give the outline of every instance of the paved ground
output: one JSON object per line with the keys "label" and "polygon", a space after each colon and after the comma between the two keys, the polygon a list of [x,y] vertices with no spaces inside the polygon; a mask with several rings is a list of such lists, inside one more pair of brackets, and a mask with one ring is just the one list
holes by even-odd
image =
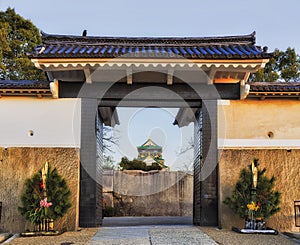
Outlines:
{"label": "paved ground", "polygon": [[[76,232],[66,232],[59,236],[45,237],[32,237],[28,238],[20,237],[14,239],[6,244],[19,245],[49,245],[53,244],[64,245],[78,244],[81,245],[86,244],[95,245],[99,244],[108,245],[112,244],[116,245],[120,244],[133,245],[146,245],[150,244],[155,245],[181,244],[186,245],[200,244],[207,245],[215,244],[230,245],[245,245],[249,244],[254,245],[258,244],[271,245],[285,245],[300,244],[299,240],[292,240],[282,235],[263,235],[241,234],[228,230],[219,230],[215,228],[201,227],[191,226],[191,218],[182,218],[183,225],[179,225],[180,217],[130,217],[124,218],[114,218],[104,220],[104,227],[84,229]],[[127,218],[129,226],[125,226]]]}
{"label": "paved ground", "polygon": [[218,245],[210,237],[197,228],[193,226],[182,226],[178,225],[176,226],[152,226],[110,227],[105,227],[101,228],[91,240],[90,245],[95,245],[99,244],[108,245],[118,244],[135,245],[164,245],[171,244],[186,245],[190,244],[207,245]]}
{"label": "paved ground", "polygon": [[103,226],[91,240],[91,245],[102,244],[108,245],[113,244],[129,244],[154,245],[159,244],[163,245],[168,244],[208,244],[206,245],[217,244],[205,234],[192,225],[192,217],[188,216],[183,217],[165,216],[163,217],[121,217],[105,218],[103,221]]}

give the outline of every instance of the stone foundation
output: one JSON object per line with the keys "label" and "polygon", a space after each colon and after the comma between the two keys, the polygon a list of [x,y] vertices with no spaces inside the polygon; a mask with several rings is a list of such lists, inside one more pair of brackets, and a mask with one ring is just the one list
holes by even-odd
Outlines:
{"label": "stone foundation", "polygon": [[222,228],[231,228],[232,226],[243,227],[245,222],[229,209],[227,205],[223,204],[223,200],[228,196],[230,196],[238,179],[241,170],[252,162],[254,158],[258,158],[260,163],[261,168],[266,168],[266,176],[271,177],[273,174],[276,178],[275,185],[275,189],[281,193],[281,210],[273,216],[267,220],[267,226],[271,227],[280,231],[300,232],[300,228],[295,226],[294,211],[294,200],[300,200],[300,167],[299,163],[300,155],[300,150],[286,150],[282,149],[249,150],[244,149],[240,150],[224,150],[220,152],[219,172],[220,188],[219,202],[220,212],[220,222]]}
{"label": "stone foundation", "polygon": [[[26,179],[31,177],[48,161],[52,167],[56,167],[61,175],[66,179],[72,193],[71,200],[73,205],[64,218],[55,221],[55,229],[61,229],[74,230],[78,228],[79,179],[79,150],[72,148],[0,148],[0,200],[3,204],[0,230],[8,232],[22,232],[28,229],[33,229],[32,225],[23,218],[18,211],[17,207],[21,205],[20,198]],[[261,166],[267,168],[266,175],[270,178],[273,174],[276,178],[275,187],[281,193],[281,211],[267,220],[267,225],[280,231],[300,232],[300,228],[295,226],[294,213],[294,200],[300,200],[299,182],[300,172],[299,164],[300,150],[286,150],[282,149],[274,150],[269,149],[261,150],[232,149],[221,151],[219,166],[219,198],[220,224],[222,228],[231,228],[232,226],[243,227],[245,222],[232,212],[222,201],[231,194],[239,175],[241,169],[247,166],[254,158],[258,158]],[[119,180],[114,183],[116,194],[124,197],[124,201],[129,202],[130,210],[135,210],[136,215],[190,215],[187,211],[180,211],[183,206],[192,211],[192,202],[187,201],[193,194],[192,176],[185,180],[180,174],[165,172],[154,174],[150,177],[143,173],[122,173],[118,172],[114,178],[118,176]],[[155,210],[165,210],[160,214],[156,214]],[[191,193],[184,197],[182,193]],[[167,173],[173,176],[166,177]],[[152,202],[148,201],[153,198]]]}
{"label": "stone foundation", "polygon": [[3,204],[2,211],[2,216],[0,224],[0,230],[16,233],[34,229],[32,225],[23,218],[18,211],[18,208],[21,204],[20,198],[24,187],[24,183],[26,179],[30,178],[42,168],[46,161],[53,167],[57,168],[58,172],[65,178],[71,191],[71,198],[72,206],[64,217],[54,222],[55,229],[77,230],[78,226],[78,214],[79,192],[79,154],[77,149],[71,148],[0,148],[0,200]]}

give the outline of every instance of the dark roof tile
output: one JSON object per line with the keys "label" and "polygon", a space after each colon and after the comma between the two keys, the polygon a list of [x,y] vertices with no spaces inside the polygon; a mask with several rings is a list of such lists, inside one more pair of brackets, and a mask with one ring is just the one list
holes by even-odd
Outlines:
{"label": "dark roof tile", "polygon": [[262,92],[300,92],[300,83],[292,83],[294,82],[284,83],[274,82],[270,83],[264,82],[257,82],[255,83],[249,83],[250,85],[250,93],[252,92],[256,93],[255,92],[259,93]]}
{"label": "dark roof tile", "polygon": [[49,89],[50,87],[50,82],[48,81],[41,81],[23,80],[0,80],[0,89]]}
{"label": "dark roof tile", "polygon": [[162,37],[153,38],[141,37],[101,37],[79,36],[53,35],[42,33],[43,44],[38,46],[33,53],[28,55],[32,58],[78,58],[82,57],[101,58],[110,58],[119,57],[123,55],[130,57],[155,57],[168,58],[176,56],[181,56],[190,59],[232,59],[230,58],[239,59],[268,58],[272,55],[263,51],[260,47],[255,45],[255,32],[249,35],[239,36],[215,37],[168,37],[170,38]]}

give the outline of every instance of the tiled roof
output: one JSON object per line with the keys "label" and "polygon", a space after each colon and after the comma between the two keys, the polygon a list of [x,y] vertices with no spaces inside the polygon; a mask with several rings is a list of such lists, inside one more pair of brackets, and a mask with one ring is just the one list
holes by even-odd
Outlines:
{"label": "tiled roof", "polygon": [[46,96],[52,96],[52,94],[50,88],[50,82],[48,81],[41,81],[21,80],[0,80],[0,97],[3,96],[35,96],[39,97]]}
{"label": "tiled roof", "polygon": [[250,85],[250,93],[253,92],[253,93],[257,92],[258,93],[263,92],[261,93],[276,92],[300,92],[300,83],[281,83],[275,82],[269,83],[265,82],[261,82],[259,83],[249,83]]}
{"label": "tiled roof", "polygon": [[287,83],[273,82],[269,83],[265,82],[256,83],[249,83],[250,87],[249,95],[246,97],[251,98],[257,98],[262,99],[262,100],[267,98],[272,99],[295,99],[299,100],[300,98],[300,83]]}
{"label": "tiled roof", "polygon": [[0,89],[50,89],[50,82],[48,81],[41,81],[23,80],[0,80]]}
{"label": "tiled roof", "polygon": [[43,44],[38,46],[33,53],[28,55],[32,58],[112,58],[121,56],[142,58],[146,57],[163,58],[182,57],[189,59],[254,59],[269,58],[271,54],[266,52],[267,50],[261,48],[255,44],[255,32],[249,35],[237,36],[215,37],[168,37],[170,38],[161,37],[152,38],[146,37],[102,37],[80,36],[53,35],[42,33]]}

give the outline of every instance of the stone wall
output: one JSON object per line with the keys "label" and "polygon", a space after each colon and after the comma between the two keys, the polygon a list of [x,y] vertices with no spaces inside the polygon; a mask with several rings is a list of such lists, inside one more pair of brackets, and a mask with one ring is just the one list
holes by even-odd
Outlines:
{"label": "stone wall", "polygon": [[20,198],[24,187],[24,183],[26,179],[30,178],[38,171],[42,168],[46,161],[53,167],[57,168],[58,172],[65,178],[71,191],[71,198],[72,206],[65,216],[55,222],[55,229],[60,229],[65,228],[68,230],[75,230],[78,226],[78,214],[79,192],[79,157],[78,150],[73,148],[31,148],[0,148],[0,200],[3,204],[2,211],[2,217],[0,225],[0,230],[11,232],[22,232],[28,229],[33,229],[32,225],[23,218],[18,211],[18,208],[21,204]]}
{"label": "stone wall", "polygon": [[295,227],[294,212],[294,200],[300,200],[300,190],[299,186],[300,182],[300,167],[299,169],[300,150],[268,149],[260,150],[230,149],[232,150],[221,150],[219,167],[220,193],[220,220],[222,228],[231,228],[232,226],[243,227],[245,223],[224,204],[221,202],[228,196],[230,196],[239,177],[240,170],[252,162],[254,158],[258,158],[260,163],[260,167],[267,169],[266,174],[270,178],[273,174],[276,178],[275,185],[275,189],[281,192],[281,211],[271,217],[267,221],[267,225],[280,231],[287,231],[300,232],[300,228]]}
{"label": "stone wall", "polygon": [[105,205],[118,207],[119,215],[132,216],[192,216],[193,208],[193,176],[182,172],[153,171],[149,172],[137,171],[104,171],[103,180],[103,192]]}

